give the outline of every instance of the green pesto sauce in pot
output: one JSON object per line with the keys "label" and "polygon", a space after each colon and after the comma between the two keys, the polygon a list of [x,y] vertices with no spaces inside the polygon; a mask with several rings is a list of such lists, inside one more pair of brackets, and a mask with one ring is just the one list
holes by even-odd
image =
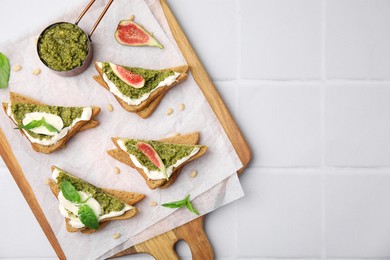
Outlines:
{"label": "green pesto sauce in pot", "polygon": [[125,204],[120,200],[109,194],[105,192],[100,188],[94,186],[80,179],[70,175],[63,171],[60,171],[58,176],[56,180],[57,180],[58,187],[61,187],[61,183],[66,180],[70,182],[74,186],[77,191],[82,191],[88,194],[98,201],[102,209],[102,215],[108,214],[113,211],[120,211],[124,208]]}
{"label": "green pesto sauce in pot", "polygon": [[58,71],[68,71],[73,69],[82,65],[88,54],[88,39],[86,34],[76,25],[69,23],[59,23],[47,29],[38,41],[38,52],[41,59],[52,69]]}
{"label": "green pesto sauce in pot", "polygon": [[103,62],[102,67],[103,73],[105,73],[108,79],[114,83],[121,93],[130,98],[135,99],[139,99],[143,95],[150,92],[157,87],[157,85],[168,77],[174,75],[174,71],[170,70],[162,71],[146,69],[134,67],[121,66],[128,70],[143,77],[145,81],[145,85],[141,88],[135,88],[129,85],[124,82],[117,76],[116,76],[108,62]]}
{"label": "green pesto sauce in pot", "polygon": [[[25,103],[11,103],[11,111],[16,121],[18,126],[24,125],[22,122],[26,114],[34,112],[44,112],[56,115],[60,117],[63,121],[64,127],[70,126],[74,120],[81,117],[83,111],[83,107],[68,107],[54,106],[40,105]],[[49,139],[53,137],[49,136],[35,133],[29,130],[25,130],[33,137],[41,140],[44,139]]]}
{"label": "green pesto sauce in pot", "polygon": [[154,150],[155,150],[162,160],[166,169],[170,166],[175,164],[180,159],[190,155],[191,152],[197,147],[202,147],[200,146],[195,146],[175,144],[170,144],[157,141],[149,140],[151,141],[128,139],[122,139],[127,149],[127,152],[135,156],[140,163],[147,168],[152,171],[156,171],[160,170],[136,147],[137,142],[141,141],[147,143],[152,146]]}

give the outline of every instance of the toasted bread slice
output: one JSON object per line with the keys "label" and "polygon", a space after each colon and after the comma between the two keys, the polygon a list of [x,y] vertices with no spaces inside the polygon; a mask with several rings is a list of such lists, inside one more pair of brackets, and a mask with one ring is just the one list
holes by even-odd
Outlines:
{"label": "toasted bread slice", "polygon": [[[107,151],[110,156],[117,160],[130,166],[138,171],[145,180],[147,185],[151,189],[161,188],[161,189],[169,187],[177,178],[181,170],[185,165],[194,160],[204,155],[207,150],[207,146],[201,146],[200,150],[192,157],[177,168],[174,168],[169,180],[164,179],[156,180],[149,179],[145,172],[141,169],[135,166],[130,158],[129,154],[122,150],[119,146],[117,142],[119,138],[111,138],[117,148],[112,150]],[[195,145],[199,142],[199,133],[195,132],[190,134],[176,136],[158,140],[162,142],[174,144]]]}
{"label": "toasted bread slice", "polygon": [[[146,119],[147,118],[153,113],[158,106],[161,101],[165,95],[167,91],[163,92],[165,93],[162,93],[153,100],[151,102],[147,107],[142,110],[134,112],[136,113],[136,114],[142,118]],[[104,84],[106,84],[105,83],[102,77],[98,75],[93,76],[93,77],[95,80],[97,82],[102,86],[106,88]]]}
{"label": "toasted bread slice", "polygon": [[[160,70],[161,71],[171,70],[181,74],[178,77],[175,82],[168,86],[161,87],[151,93],[149,97],[138,105],[130,105],[125,102],[120,98],[115,95],[114,96],[120,104],[126,111],[130,112],[134,112],[138,114],[141,118],[146,118],[152,114],[157,107],[164,95],[172,88],[187,78],[188,65],[182,66]],[[103,72],[102,70],[95,61],[95,67],[99,74],[100,75],[93,76],[96,82],[109,91],[109,87],[107,83],[103,80]]]}
{"label": "toasted bread slice", "polygon": [[[57,143],[47,146],[48,145],[43,145],[30,142],[34,150],[38,152],[47,153],[45,154],[51,153],[63,147],[68,140],[73,136],[79,132],[82,131],[93,128],[99,125],[99,122],[93,119],[100,113],[100,107],[92,107],[92,113],[90,121],[80,121],[75,124],[67,134],[64,138],[60,139]],[[13,92],[10,92],[10,103],[25,103],[39,105],[45,105],[45,104],[30,98],[21,95]],[[2,105],[5,112],[7,114],[8,103],[3,102]],[[19,130],[24,136],[29,140],[23,130]]]}
{"label": "toasted bread slice", "polygon": [[[132,206],[142,200],[146,195],[138,193],[108,189],[102,188],[103,191]],[[134,207],[127,211],[123,215],[115,217],[108,218],[103,220],[99,223],[100,225],[99,230],[105,227],[110,221],[115,220],[123,220],[131,218],[137,214],[138,209]],[[96,232],[98,230],[91,229],[87,227],[81,228],[75,228],[69,224],[69,219],[65,217],[66,224],[66,228],[68,232],[75,232],[80,231],[80,232],[88,234]],[[48,184],[54,196],[57,198],[60,191],[58,185],[54,180],[50,180]],[[63,172],[63,170],[57,167],[52,166],[52,172],[56,168]]]}

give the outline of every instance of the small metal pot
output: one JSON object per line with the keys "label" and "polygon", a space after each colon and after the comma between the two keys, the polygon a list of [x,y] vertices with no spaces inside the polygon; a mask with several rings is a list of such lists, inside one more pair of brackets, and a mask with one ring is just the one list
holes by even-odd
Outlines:
{"label": "small metal pot", "polygon": [[[80,74],[86,70],[91,63],[93,56],[93,47],[91,37],[96,28],[105,14],[109,8],[113,1],[114,0],[110,0],[107,4],[99,17],[93,26],[89,34],[85,33],[78,25],[78,24],[81,19],[96,0],[91,0],[79,16],[74,24],[67,22],[58,22],[50,25],[43,30],[40,35],[37,42],[37,51],[39,58],[44,65],[48,68],[54,73],[61,76],[65,77],[69,77],[74,76]],[[78,28],[87,36],[87,40],[88,52],[86,57],[80,66],[79,66],[67,71],[61,71],[55,70],[49,67],[46,63],[40,56],[39,51],[40,45],[42,38],[46,31],[54,26],[59,24],[71,24],[77,28]]]}

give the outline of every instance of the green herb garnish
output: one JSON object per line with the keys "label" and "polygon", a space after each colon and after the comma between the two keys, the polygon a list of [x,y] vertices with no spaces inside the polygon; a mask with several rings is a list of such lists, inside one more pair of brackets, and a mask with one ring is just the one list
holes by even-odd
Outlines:
{"label": "green herb garnish", "polygon": [[70,182],[65,180],[66,181],[62,181],[60,189],[64,197],[71,202],[76,204],[77,207],[79,207],[78,214],[78,216],[80,220],[86,227],[97,230],[99,227],[99,222],[97,217],[91,207],[86,204],[85,203],[92,197],[88,196],[85,200],[81,201],[81,197],[76,189]]}
{"label": "green herb garnish", "polygon": [[79,194],[73,185],[68,181],[63,181],[61,184],[61,189],[62,193],[65,198],[73,203],[80,203],[81,201],[80,195]]}
{"label": "green herb garnish", "polygon": [[6,88],[8,85],[9,80],[10,76],[10,64],[8,59],[5,55],[0,52],[0,88]]}
{"label": "green herb garnish", "polygon": [[80,220],[83,224],[89,228],[97,230],[98,228],[99,230],[99,222],[97,217],[92,209],[86,204],[84,204],[79,207],[78,214]]}
{"label": "green herb garnish", "polygon": [[193,207],[189,199],[190,198],[190,194],[188,194],[185,198],[185,199],[168,203],[165,203],[160,206],[162,206],[170,208],[180,208],[185,206],[188,210],[198,215],[200,215],[198,211]]}
{"label": "green herb garnish", "polygon": [[59,133],[59,130],[57,129],[53,126],[51,124],[47,123],[44,117],[43,117],[39,120],[34,120],[27,124],[28,125],[23,125],[16,128],[14,129],[23,129],[28,130],[33,129],[38,127],[43,126],[48,130],[51,132],[54,132]]}

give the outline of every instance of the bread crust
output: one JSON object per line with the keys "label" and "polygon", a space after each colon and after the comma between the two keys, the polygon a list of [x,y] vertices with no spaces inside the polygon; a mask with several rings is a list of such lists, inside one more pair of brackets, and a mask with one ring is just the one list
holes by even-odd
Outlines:
{"label": "bread crust", "polygon": [[[111,138],[117,149],[108,150],[107,152],[110,156],[119,161],[130,166],[138,171],[140,175],[144,178],[147,185],[150,189],[154,189],[158,188],[163,189],[169,187],[176,179],[184,166],[190,162],[204,155],[208,149],[207,146],[201,146],[201,147],[197,154],[196,154],[177,168],[174,168],[169,180],[164,179],[156,180],[149,179],[146,174],[142,169],[135,166],[127,153],[120,148],[117,142],[119,138]],[[179,144],[194,145],[198,144],[199,138],[199,132],[195,132],[189,134],[166,138],[159,140],[160,141],[173,144]]]}
{"label": "bread crust", "polygon": [[[121,99],[113,94],[119,103],[126,111],[130,112],[134,112],[142,118],[146,118],[150,116],[155,110],[167,92],[172,88],[187,78],[188,65],[183,65],[185,66],[181,66],[159,70],[160,71],[172,70],[181,74],[178,77],[175,82],[168,86],[161,87],[151,93],[149,97],[138,105],[129,105]],[[104,81],[103,76],[103,72],[102,70],[95,61],[95,67],[99,75],[93,76],[94,80],[107,90],[110,91],[108,84]]]}
{"label": "bread crust", "polygon": [[[70,138],[77,134],[78,132],[87,130],[96,127],[101,123],[93,119],[100,113],[101,109],[98,107],[92,107],[92,113],[91,117],[89,121],[80,121],[75,124],[64,138],[60,139],[57,143],[50,145],[49,146],[40,144],[32,143],[28,138],[23,130],[19,130],[27,139],[30,143],[32,147],[35,151],[47,154],[51,153],[62,148]],[[26,103],[40,105],[47,105],[40,102],[13,92],[10,92],[10,102],[19,103]],[[4,102],[2,104],[4,112],[7,114],[8,103]],[[7,115],[12,121],[13,121],[11,117]]]}
{"label": "bread crust", "polygon": [[[132,206],[137,203],[144,199],[145,195],[140,193],[130,192],[110,189],[102,188],[102,190],[111,195]],[[103,220],[99,222],[99,231],[106,226],[110,221],[115,220],[123,220],[128,219],[134,217],[138,213],[138,209],[134,207],[130,210],[126,211],[123,215],[115,217],[108,218]],[[79,231],[86,234],[90,234],[96,232],[97,230],[91,229],[87,227],[80,228],[75,228],[69,224],[69,219],[65,218],[67,232],[77,232]],[[54,196],[57,198],[60,191],[57,184],[54,180],[50,180],[48,184]],[[52,166],[52,172],[56,168],[62,170],[58,167]]]}

